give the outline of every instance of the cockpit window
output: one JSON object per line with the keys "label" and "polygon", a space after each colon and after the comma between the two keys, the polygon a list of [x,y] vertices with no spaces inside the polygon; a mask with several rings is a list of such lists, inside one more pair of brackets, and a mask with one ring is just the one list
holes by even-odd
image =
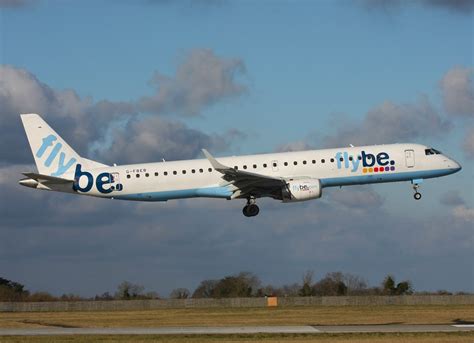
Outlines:
{"label": "cockpit window", "polygon": [[428,148],[430,149],[425,149],[425,155],[432,155],[441,154],[441,152],[440,151],[433,148]]}

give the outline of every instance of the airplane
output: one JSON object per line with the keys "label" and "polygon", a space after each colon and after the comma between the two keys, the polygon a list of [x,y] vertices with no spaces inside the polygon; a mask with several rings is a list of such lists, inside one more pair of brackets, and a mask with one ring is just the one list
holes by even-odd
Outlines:
{"label": "airplane", "polygon": [[414,190],[414,199],[421,200],[421,194],[418,190],[423,180],[452,174],[462,170],[460,164],[433,148],[419,144],[395,144],[345,147],[341,148],[264,154],[216,158],[203,148],[204,159],[186,160],[111,166],[82,157],[75,151],[37,114],[21,114],[21,118],[37,168],[37,172],[22,173],[27,177],[18,181],[21,185],[42,190],[54,191],[112,199],[140,201],[162,201],[197,197],[227,199],[245,199],[246,203],[242,211],[246,217],[253,217],[259,214],[257,199],[267,197],[287,203],[321,198],[323,188],[365,184],[410,181]]}

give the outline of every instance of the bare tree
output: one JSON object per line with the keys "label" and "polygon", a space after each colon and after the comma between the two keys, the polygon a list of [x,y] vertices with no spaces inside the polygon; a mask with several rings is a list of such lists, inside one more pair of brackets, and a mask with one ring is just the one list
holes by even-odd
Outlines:
{"label": "bare tree", "polygon": [[348,273],[343,274],[343,281],[347,287],[347,294],[350,295],[358,295],[369,292],[368,291],[368,284],[366,280],[360,276]]}
{"label": "bare tree", "polygon": [[119,299],[127,300],[131,299],[135,299],[142,295],[142,294],[144,290],[144,286],[138,284],[134,284],[130,282],[126,281],[123,281],[118,287],[115,296]]}
{"label": "bare tree", "polygon": [[198,287],[197,287],[192,296],[194,298],[211,298],[213,294],[215,287],[218,282],[218,280],[203,280]]}
{"label": "bare tree", "polygon": [[299,291],[299,295],[302,296],[309,296],[314,295],[313,292],[312,288],[314,273],[315,272],[311,270],[307,270],[303,275],[303,284]]}
{"label": "bare tree", "polygon": [[175,299],[186,299],[190,296],[190,292],[188,289],[184,288],[177,288],[173,290],[172,291],[170,294],[170,298]]}
{"label": "bare tree", "polygon": [[329,273],[322,279],[313,285],[312,289],[314,295],[323,296],[330,296],[345,295],[347,292],[347,287],[343,281],[344,277],[341,272],[332,272],[334,273]]}

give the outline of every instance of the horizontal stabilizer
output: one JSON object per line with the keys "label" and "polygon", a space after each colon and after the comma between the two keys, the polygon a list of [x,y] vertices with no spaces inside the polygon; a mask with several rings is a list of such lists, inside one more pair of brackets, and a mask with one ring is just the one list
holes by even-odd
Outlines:
{"label": "horizontal stabilizer", "polygon": [[46,181],[47,182],[58,184],[60,184],[71,183],[75,181],[71,179],[66,179],[52,176],[35,173],[21,173],[24,175],[41,183],[42,182]]}

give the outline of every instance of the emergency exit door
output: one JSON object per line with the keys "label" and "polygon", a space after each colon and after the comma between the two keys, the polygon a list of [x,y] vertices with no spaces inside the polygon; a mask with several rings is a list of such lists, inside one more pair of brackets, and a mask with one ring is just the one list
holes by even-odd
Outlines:
{"label": "emergency exit door", "polygon": [[405,154],[406,166],[409,168],[411,168],[415,166],[415,157],[414,150],[405,150]]}

